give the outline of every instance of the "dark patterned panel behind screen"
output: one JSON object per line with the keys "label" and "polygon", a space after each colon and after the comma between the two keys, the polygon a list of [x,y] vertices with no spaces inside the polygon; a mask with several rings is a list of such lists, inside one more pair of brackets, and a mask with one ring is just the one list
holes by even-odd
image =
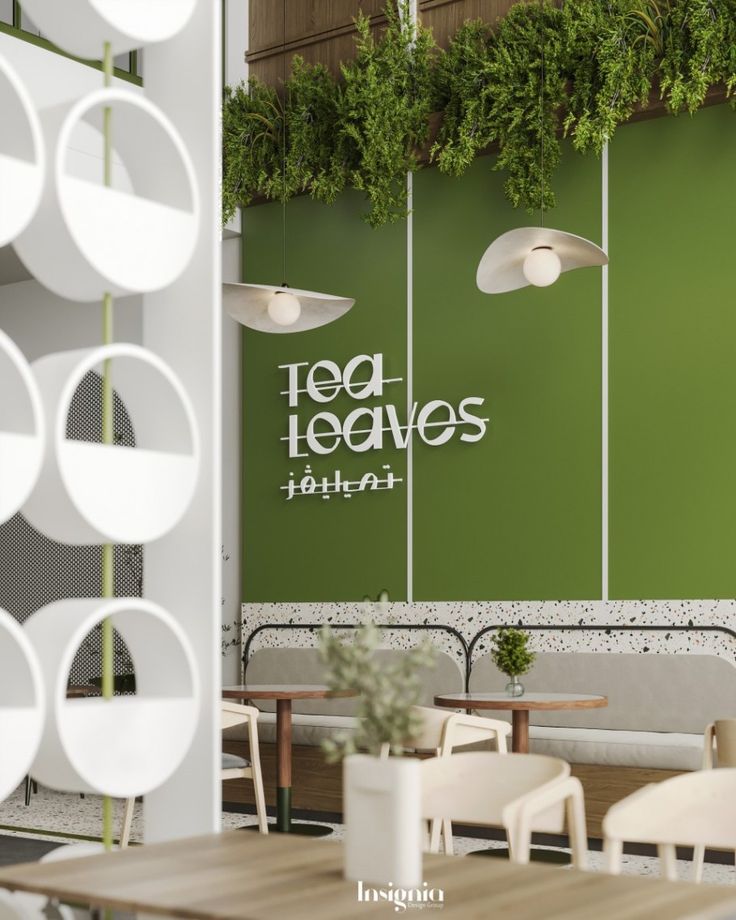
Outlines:
{"label": "dark patterned panel behind screen", "polygon": [[[19,512],[0,528],[0,606],[22,622],[40,607],[57,600],[72,597],[97,597],[101,595],[102,550],[100,546],[72,546],[50,540],[32,527]],[[95,442],[101,441],[101,414],[102,396],[101,377],[91,371],[82,380],[71,403],[67,426],[67,438]],[[141,596],[143,587],[143,555],[141,546],[115,546],[115,596]],[[94,634],[89,636],[77,654],[70,672],[70,683],[81,684],[100,674],[99,637]],[[135,433],[124,403],[114,394],[114,441],[119,446],[135,447]],[[115,661],[117,674],[125,673],[131,669],[127,651],[122,639],[115,633]]]}

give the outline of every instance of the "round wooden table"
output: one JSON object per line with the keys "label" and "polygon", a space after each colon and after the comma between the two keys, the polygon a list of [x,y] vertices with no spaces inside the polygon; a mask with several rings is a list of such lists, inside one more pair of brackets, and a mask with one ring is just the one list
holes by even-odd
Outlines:
{"label": "round wooden table", "polygon": [[529,753],[529,711],[562,710],[600,708],[608,706],[608,700],[606,696],[571,693],[546,693],[526,692],[520,697],[511,697],[504,692],[496,693],[473,692],[448,694],[436,696],[433,703],[437,706],[455,709],[476,710],[510,710],[512,714],[512,751],[516,753]]}
{"label": "round wooden table", "polygon": [[[520,697],[512,697],[504,692],[496,693],[488,693],[477,692],[439,695],[434,698],[434,704],[439,707],[466,709],[469,713],[473,710],[510,710],[512,714],[512,752],[517,753],[528,753],[529,745],[529,711],[534,710],[561,710],[599,708],[608,706],[608,700],[605,696],[570,693],[546,693],[526,692]],[[569,854],[558,851],[532,848],[530,855],[531,861],[537,861],[567,864],[570,860]],[[476,855],[496,857],[508,856],[508,850],[499,848],[490,850],[478,851]]]}
{"label": "round wooden table", "polygon": [[273,830],[283,833],[293,833],[311,836],[324,836],[331,833],[331,829],[323,825],[311,824],[303,822],[292,824],[291,817],[292,757],[292,701],[297,700],[307,700],[350,697],[357,695],[356,691],[333,691],[324,685],[266,685],[245,684],[222,688],[222,698],[253,701],[260,700],[275,700],[277,717],[276,745],[277,749],[277,813],[276,824]]}

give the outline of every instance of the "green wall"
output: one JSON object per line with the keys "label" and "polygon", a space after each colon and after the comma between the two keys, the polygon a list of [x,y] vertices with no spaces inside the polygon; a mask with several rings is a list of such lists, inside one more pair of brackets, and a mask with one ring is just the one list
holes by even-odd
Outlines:
{"label": "green wall", "polygon": [[[415,288],[415,396],[421,403],[446,393],[452,402],[468,393],[483,395],[491,421],[484,441],[471,445],[452,442],[440,450],[418,443],[414,449],[415,600],[591,598],[600,595],[600,270],[567,273],[550,289],[527,288],[504,295],[489,296],[477,291],[475,269],[486,246],[503,231],[538,221],[525,213],[513,211],[503,198],[502,177],[484,157],[460,180],[444,177],[436,170],[426,170],[415,177],[414,254]],[[600,164],[571,155],[565,157],[558,184],[560,205],[554,216],[554,225],[600,241]]]}
{"label": "green wall", "polygon": [[610,196],[611,512],[611,594],[621,598],[707,598],[736,596],[736,228],[736,116],[726,105],[701,110],[695,117],[665,118],[625,127],[617,134],[610,157]]}
{"label": "green wall", "polygon": [[[397,601],[404,596],[406,581],[406,492],[401,488],[348,499],[301,497],[286,502],[279,487],[288,481],[290,471],[301,479],[306,461],[289,460],[287,448],[280,440],[288,431],[289,402],[279,392],[287,387],[287,373],[277,366],[289,363],[330,359],[342,365],[357,354],[384,352],[386,377],[405,377],[406,332],[405,311],[406,283],[405,225],[395,225],[377,233],[361,220],[361,196],[350,194],[331,207],[299,198],[288,205],[288,281],[292,287],[354,296],[358,304],[342,319],[325,327],[296,335],[270,335],[246,330],[244,344],[244,598],[251,601],[351,599],[386,588]],[[261,206],[247,212],[245,243],[245,278],[258,284],[282,282],[281,207]],[[388,449],[377,459],[340,448],[328,457],[310,460],[316,476],[340,469],[345,477],[390,464],[396,475],[406,478],[405,453]],[[339,396],[329,407],[342,417],[355,407],[353,401]],[[400,385],[388,389],[405,412],[407,391]],[[306,420],[321,407],[299,409],[300,418]]]}
{"label": "green wall", "polygon": [[[601,270],[566,273],[555,286],[487,297],[475,289],[475,267],[488,242],[507,229],[538,221],[508,206],[490,158],[481,158],[462,179],[450,179],[431,168],[414,176],[413,388],[419,406],[436,397],[457,405],[464,396],[484,396],[489,431],[477,445],[453,440],[433,449],[414,437],[411,540],[413,596],[416,600],[594,599],[601,597]],[[736,121],[725,106],[687,118],[663,118],[621,128],[610,150],[610,360],[609,541],[611,598],[735,596],[736,582],[729,564],[736,545],[736,489],[730,483],[736,452],[732,403],[736,388],[730,357],[736,322],[733,293]],[[383,352],[388,377],[407,377],[407,227],[402,223],[373,232],[360,218],[361,198],[349,193],[331,208],[301,198],[288,204],[289,284],[357,297],[349,315],[322,329],[298,335],[244,334],[244,599],[248,601],[348,601],[387,588],[395,600],[407,597],[407,482],[389,491],[325,500],[301,496],[287,503],[279,489],[291,472],[300,478],[306,461],[290,462],[283,442],[290,410],[283,395],[287,376],[277,365],[328,358],[342,364],[357,354]],[[559,203],[549,224],[601,241],[601,163],[566,151],[555,185]],[[246,211],[245,268],[250,282],[281,282],[281,207],[268,205]],[[317,476],[337,469],[354,476],[389,462],[397,475],[407,478],[405,451],[353,454],[341,448],[332,456],[310,460]],[[405,412],[406,387],[396,383],[369,406],[395,402]],[[343,417],[357,404],[342,397],[327,407]],[[302,424],[322,407],[306,404],[298,409]]]}

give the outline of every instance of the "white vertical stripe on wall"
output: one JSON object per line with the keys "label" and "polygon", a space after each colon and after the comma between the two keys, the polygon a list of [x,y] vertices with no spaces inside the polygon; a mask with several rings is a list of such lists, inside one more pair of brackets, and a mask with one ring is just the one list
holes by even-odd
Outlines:
{"label": "white vertical stripe on wall", "polygon": [[[601,490],[601,599],[606,602],[609,598],[609,343],[608,336],[609,330],[608,265],[602,267],[601,282],[601,410],[601,471],[602,475]],[[601,230],[601,246],[608,254],[609,242],[609,151],[607,143],[603,149],[601,164],[602,223]]]}
{"label": "white vertical stripe on wall", "polygon": [[[413,401],[413,174],[407,173],[407,202],[408,208],[406,241],[407,249],[407,290],[406,294],[407,318],[407,366],[406,370],[407,390],[407,409],[410,418]],[[406,479],[407,509],[407,523],[406,598],[407,602],[413,602],[413,432],[408,432],[406,461],[407,467]]]}
{"label": "white vertical stripe on wall", "polygon": [[[407,319],[407,366],[406,370],[407,388],[407,408],[410,416],[414,398],[413,393],[413,175],[410,171],[407,175],[407,206],[408,210],[406,243],[407,249],[407,288],[406,297]],[[407,467],[406,479],[407,501],[407,547],[406,570],[406,599],[409,604],[413,601],[413,432],[408,432],[406,461]],[[418,4],[417,0],[409,0],[408,13],[415,26],[419,23]]]}

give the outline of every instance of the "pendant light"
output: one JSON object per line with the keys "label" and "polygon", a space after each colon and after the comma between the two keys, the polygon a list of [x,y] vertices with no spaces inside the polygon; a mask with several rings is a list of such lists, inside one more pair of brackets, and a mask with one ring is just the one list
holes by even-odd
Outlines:
{"label": "pendant light", "polygon": [[[226,283],[222,285],[223,304],[228,314],[234,319],[247,327],[258,331],[272,333],[290,333],[306,331],[328,324],[346,314],[355,303],[354,299],[321,293],[290,288],[285,280],[280,286],[240,283]],[[286,199],[285,190],[286,168],[286,0],[282,0],[283,34],[282,50],[283,72],[282,82],[284,94],[282,140],[282,278],[287,279]]]}
{"label": "pendant light", "polygon": [[563,231],[540,226],[519,228],[506,232],[492,242],[486,250],[477,269],[476,280],[478,288],[484,293],[497,294],[519,289],[529,285],[545,287],[554,283],[561,273],[577,268],[606,265],[609,261],[606,253],[598,246],[585,238]]}
{"label": "pendant light", "polygon": [[261,332],[278,333],[295,333],[317,328],[338,319],[349,311],[355,301],[344,297],[290,288],[286,286],[277,287],[269,285],[225,283],[223,287],[223,305],[230,316],[247,327]]}
{"label": "pendant light", "polygon": [[[488,246],[478,266],[476,277],[477,287],[484,293],[494,294],[507,292],[528,286],[547,287],[554,283],[562,272],[584,267],[608,265],[608,256],[600,247],[585,238],[563,231],[544,227],[545,200],[544,175],[544,129],[545,40],[543,32],[541,44],[541,84],[540,88],[541,162],[540,226],[519,228],[504,233]],[[540,0],[540,22],[543,30],[544,1]]]}

